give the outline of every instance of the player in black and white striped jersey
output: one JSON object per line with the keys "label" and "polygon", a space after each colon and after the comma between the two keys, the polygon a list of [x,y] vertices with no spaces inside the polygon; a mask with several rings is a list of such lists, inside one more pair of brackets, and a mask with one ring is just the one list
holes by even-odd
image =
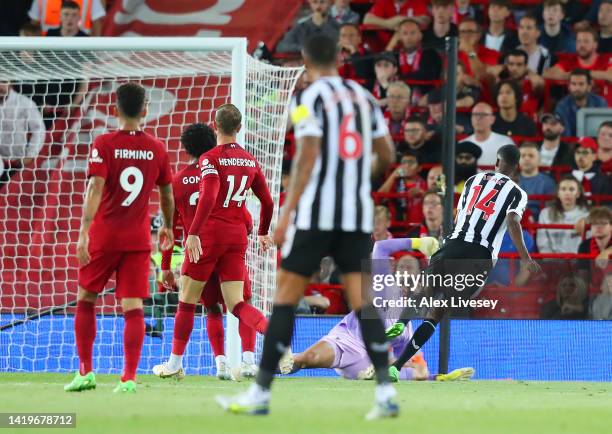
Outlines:
{"label": "player in black and white striped jersey", "polygon": [[[332,39],[324,35],[316,35],[306,42],[303,52],[305,65],[312,84],[296,96],[291,109],[298,149],[293,162],[287,195],[274,234],[274,242],[282,247],[283,260],[278,275],[278,284],[256,382],[247,393],[230,398],[223,397],[217,401],[231,411],[252,414],[266,414],[273,377],[283,353],[290,345],[294,325],[295,307],[307,286],[314,271],[319,269],[322,257],[332,256],[342,273],[345,292],[352,308],[356,310],[365,346],[374,368],[377,381],[375,405],[368,418],[392,417],[398,415],[398,405],[394,402],[395,390],[388,379],[388,349],[383,324],[373,306],[362,300],[362,261],[369,259],[372,246],[374,207],[371,196],[371,177],[385,172],[394,159],[393,147],[382,112],[369,92],[353,81],[341,78],[337,72],[337,45]],[[280,367],[282,372],[284,363],[281,359]]]}
{"label": "player in black and white striped jersey", "polygon": [[[497,257],[504,234],[508,231],[513,242],[526,269],[533,273],[540,272],[540,267],[530,256],[524,243],[520,222],[527,203],[527,194],[511,179],[517,171],[520,157],[518,148],[514,145],[505,145],[498,150],[495,173],[490,171],[477,174],[468,179],[459,201],[454,231],[448,236],[440,250],[432,256],[426,274],[437,276],[484,276],[485,280]],[[392,379],[397,378],[396,372],[426,343],[433,334],[438,323],[453,304],[451,300],[455,296],[467,299],[475,297],[483,286],[478,279],[474,279],[471,284],[460,290],[456,287],[430,286],[428,291],[431,296],[445,301],[447,306],[433,307],[429,309],[422,324],[417,329],[401,355],[390,367],[390,375]],[[403,330],[403,326],[409,319],[409,310],[405,310],[400,321],[388,332],[389,338]]]}

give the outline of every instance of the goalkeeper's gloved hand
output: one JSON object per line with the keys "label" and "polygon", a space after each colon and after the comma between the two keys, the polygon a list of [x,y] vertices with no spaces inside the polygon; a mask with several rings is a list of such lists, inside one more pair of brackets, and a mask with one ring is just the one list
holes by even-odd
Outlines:
{"label": "goalkeeper's gloved hand", "polygon": [[439,248],[439,243],[437,239],[433,237],[423,237],[421,238],[416,238],[412,239],[412,245],[413,249],[418,250],[422,253],[427,257],[432,256]]}

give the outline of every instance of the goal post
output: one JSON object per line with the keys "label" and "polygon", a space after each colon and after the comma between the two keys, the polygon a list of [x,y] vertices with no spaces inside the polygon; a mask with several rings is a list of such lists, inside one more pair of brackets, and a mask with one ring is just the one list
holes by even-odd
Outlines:
{"label": "goal post", "polygon": [[[136,38],[14,38],[0,38],[0,78],[36,103],[44,118],[45,138],[35,162],[23,167],[0,191],[0,327],[39,311],[52,314],[1,331],[0,366],[9,370],[33,370],[70,371],[77,366],[72,333],[73,322],[70,308],[58,312],[55,307],[71,304],[77,292],[75,248],[82,204],[88,150],[95,137],[118,126],[112,112],[114,90],[124,81],[138,81],[147,89],[149,108],[143,128],[167,143],[174,171],[181,168],[187,161],[179,142],[181,128],[193,122],[212,123],[215,107],[231,101],[243,114],[243,126],[238,139],[259,161],[269,184],[277,217],[285,131],[289,101],[303,68],[283,68],[262,63],[248,55],[246,38],[194,38],[172,37]],[[117,372],[123,362],[113,349],[121,342],[119,310],[110,290],[98,303],[98,336],[93,363],[104,368],[99,372]],[[253,304],[266,313],[270,311],[275,282],[276,251],[261,252],[257,244],[256,230],[249,240],[247,263],[253,287]],[[146,339],[139,371],[143,372],[169,353],[172,321],[162,317],[166,329],[162,343],[153,339]],[[195,332],[186,357],[187,368],[194,373],[209,373],[203,365],[214,366],[207,341],[201,344],[203,334]],[[237,321],[230,313],[227,317],[227,353],[233,366],[239,363],[240,349]],[[246,200],[257,229],[259,222],[259,204],[252,194]],[[150,212],[158,212],[156,198]],[[204,324],[200,316],[195,327]]]}

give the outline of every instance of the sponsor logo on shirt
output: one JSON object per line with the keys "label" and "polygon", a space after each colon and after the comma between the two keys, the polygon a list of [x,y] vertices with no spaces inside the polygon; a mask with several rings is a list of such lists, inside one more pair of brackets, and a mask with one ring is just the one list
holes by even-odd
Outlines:
{"label": "sponsor logo on shirt", "polygon": [[91,157],[89,160],[90,163],[102,163],[103,161],[103,159],[99,156],[99,152],[98,149],[93,148],[95,149],[92,150]]}
{"label": "sponsor logo on shirt", "polygon": [[115,149],[114,153],[114,157],[118,159],[125,159],[148,160],[154,160],[154,153],[149,150],[142,150],[120,149]]}
{"label": "sponsor logo on shirt", "polygon": [[238,158],[219,158],[219,163],[223,166],[231,166],[252,167],[256,167],[255,161],[250,159]]}

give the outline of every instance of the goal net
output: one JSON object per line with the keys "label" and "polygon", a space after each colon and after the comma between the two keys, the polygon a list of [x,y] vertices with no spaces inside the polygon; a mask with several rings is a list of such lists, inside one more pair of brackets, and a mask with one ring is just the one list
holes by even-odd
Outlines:
{"label": "goal net", "polygon": [[[86,181],[87,160],[90,146],[96,136],[119,127],[113,110],[115,89],[127,80],[141,83],[147,89],[148,111],[143,128],[166,143],[174,170],[181,169],[189,161],[180,144],[181,130],[195,121],[212,124],[215,108],[230,101],[243,111],[243,132],[240,140],[261,164],[276,205],[278,201],[288,103],[302,68],[282,68],[264,64],[247,55],[245,40],[230,38],[105,38],[65,42],[40,38],[3,39],[0,48],[0,87],[12,89],[5,98],[0,121],[0,159],[4,160],[4,177],[11,179],[0,186],[0,371],[72,371],[78,366],[74,338],[73,305],[77,291],[77,264],[75,253]],[[98,331],[94,352],[94,365],[97,372],[119,372],[123,364],[122,330],[123,320],[111,281],[97,303]],[[153,264],[150,277],[152,299],[147,302],[146,319],[153,331],[145,340],[139,372],[145,372],[170,353],[174,310],[173,297],[159,292]],[[256,243],[256,235],[251,235],[246,258],[253,289],[253,305],[269,314],[275,283],[276,251],[263,253]],[[184,364],[191,373],[209,374],[214,363],[202,315],[198,315]],[[257,229],[259,222],[259,202],[250,196],[247,203]],[[156,195],[150,207],[151,217],[160,212]],[[36,314],[40,316],[19,324],[15,322]],[[23,157],[28,157],[23,168],[19,168]]]}

